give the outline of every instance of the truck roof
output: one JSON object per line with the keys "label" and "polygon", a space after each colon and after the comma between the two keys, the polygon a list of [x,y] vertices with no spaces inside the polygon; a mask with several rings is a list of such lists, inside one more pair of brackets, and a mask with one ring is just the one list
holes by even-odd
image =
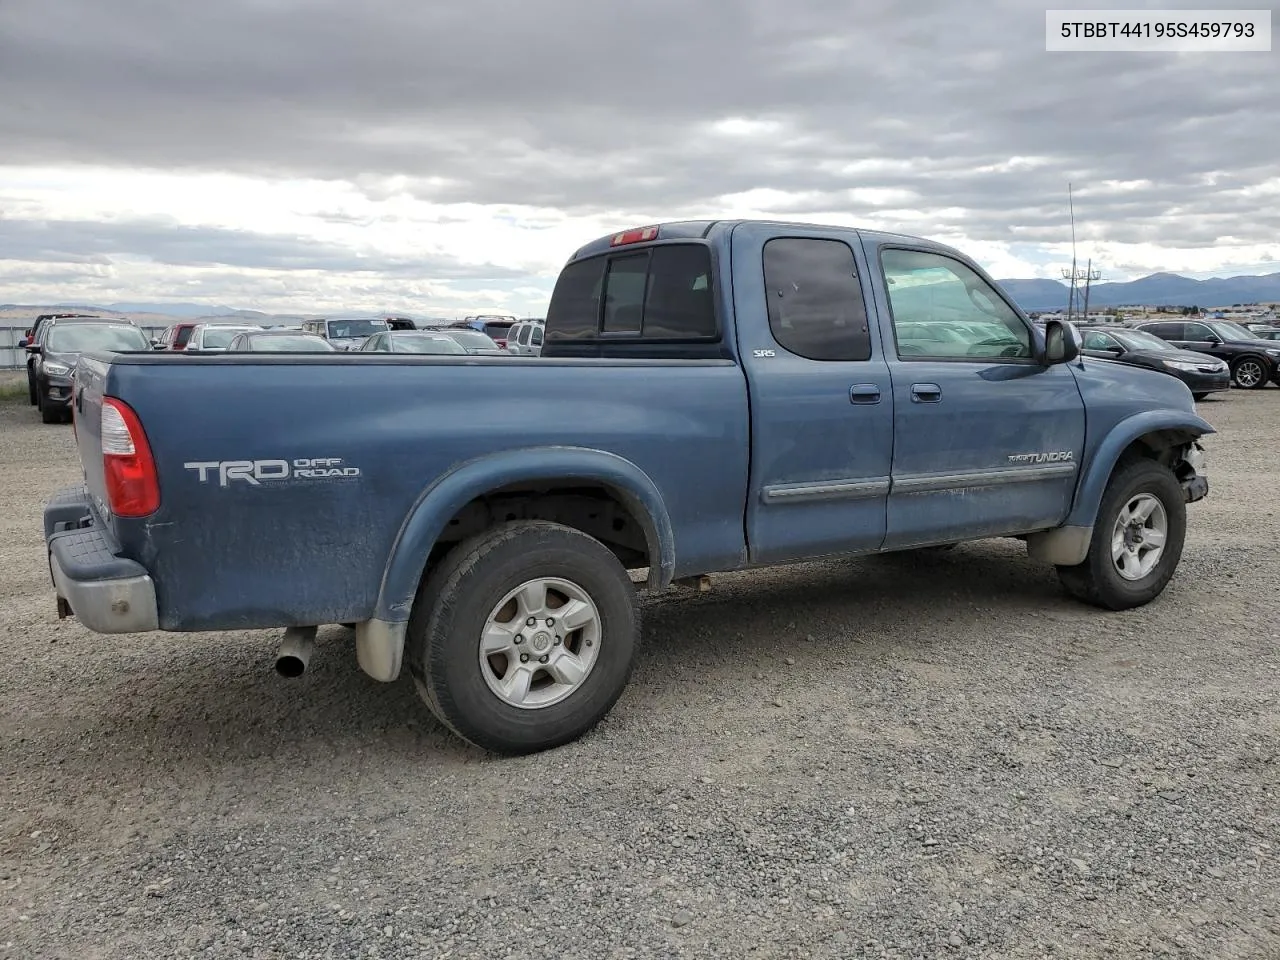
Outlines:
{"label": "truck roof", "polygon": [[[654,240],[686,240],[707,238],[717,226],[727,231],[740,224],[755,224],[772,227],[810,230],[853,231],[878,243],[907,243],[963,256],[961,252],[947,245],[924,238],[905,234],[861,228],[854,225],[823,224],[799,221],[778,221],[762,219],[735,219],[731,220],[697,220],[664,222],[633,228],[601,237],[580,247],[571,255],[568,262],[603,253],[619,246],[644,243]],[[655,231],[654,236],[644,236],[649,231]]]}

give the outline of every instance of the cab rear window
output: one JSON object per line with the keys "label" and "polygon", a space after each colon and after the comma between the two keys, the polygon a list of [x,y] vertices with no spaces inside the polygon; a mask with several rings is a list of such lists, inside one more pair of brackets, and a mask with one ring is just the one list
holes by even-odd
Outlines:
{"label": "cab rear window", "polygon": [[642,251],[600,256],[570,264],[561,273],[553,292],[545,325],[545,341],[635,338],[646,340],[710,340],[718,336],[711,280],[712,267],[708,248],[701,244],[664,244]]}

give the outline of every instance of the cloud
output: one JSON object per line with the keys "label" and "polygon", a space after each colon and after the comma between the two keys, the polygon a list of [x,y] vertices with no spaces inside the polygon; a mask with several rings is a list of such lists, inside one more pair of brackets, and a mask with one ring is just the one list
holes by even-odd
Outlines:
{"label": "cloud", "polygon": [[[129,255],[169,265],[175,282],[192,270],[234,267],[264,272],[248,288],[276,298],[290,271],[310,270],[350,279],[333,291],[401,296],[414,273],[465,298],[520,288],[543,290],[573,247],[616,228],[668,218],[759,215],[867,225],[938,237],[987,254],[985,262],[1053,277],[1067,248],[1066,183],[1075,183],[1081,255],[1106,256],[1116,271],[1202,270],[1266,259],[1280,230],[1276,64],[1273,54],[1049,54],[1044,51],[1044,11],[1013,0],[868,0],[853,5],[826,0],[649,0],[645,3],[372,0],[226,0],[214,5],[174,5],[145,0],[8,0],[0,6],[0,121],[9,173],[0,172],[0,209],[17,222],[59,217],[86,235],[55,248],[96,263]],[[37,262],[51,249],[30,226],[0,235],[10,253]],[[127,180],[132,208],[119,210],[105,187]],[[40,184],[52,176],[63,185],[57,196]],[[113,222],[106,232],[86,226],[93,219]]]}
{"label": "cloud", "polygon": [[106,222],[87,220],[17,220],[0,218],[0,260],[24,260],[41,262],[109,264],[121,259],[139,259],[174,267],[234,267],[271,271],[328,271],[344,274],[378,274],[403,278],[431,278],[449,280],[507,280],[523,278],[523,271],[488,264],[472,266],[445,256],[399,257],[376,253],[362,257],[351,249],[301,236],[270,235],[212,227],[187,226],[153,221]]}

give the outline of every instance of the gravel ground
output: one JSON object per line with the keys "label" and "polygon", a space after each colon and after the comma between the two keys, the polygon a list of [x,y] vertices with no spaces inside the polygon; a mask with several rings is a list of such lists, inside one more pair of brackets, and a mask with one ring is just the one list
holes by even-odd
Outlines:
{"label": "gravel ground", "polygon": [[1280,957],[1280,717],[1276,641],[1280,391],[1265,390],[1201,404],[1221,432],[1209,441],[1212,495],[1194,507],[1181,572],[1161,599],[1142,610],[1110,615],[1076,604],[1012,541],[968,545],[935,557],[826,562],[717,578],[710,594],[678,592],[646,601],[646,644],[631,688],[604,723],[580,742],[537,757],[498,760],[460,744],[433,720],[407,681],[382,686],[358,672],[348,631],[325,628],[309,674],[289,682],[271,672],[277,632],[103,638],[55,618],[38,523],[45,495],[79,479],[69,427],[43,427],[25,404],[0,404],[0,575],[4,576],[6,656],[1,667],[0,958],[627,957]]}

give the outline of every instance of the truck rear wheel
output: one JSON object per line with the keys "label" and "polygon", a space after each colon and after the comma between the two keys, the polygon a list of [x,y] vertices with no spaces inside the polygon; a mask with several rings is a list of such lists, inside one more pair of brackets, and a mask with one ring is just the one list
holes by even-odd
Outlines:
{"label": "truck rear wheel", "polygon": [[1069,593],[1085,602],[1111,610],[1122,610],[1144,605],[1161,594],[1176,571],[1185,540],[1186,506],[1182,490],[1171,470],[1151,460],[1140,459],[1118,469],[1109,482],[1101,502],[1087,559],[1079,565],[1057,568],[1060,580]]}
{"label": "truck rear wheel", "polygon": [[407,663],[423,699],[439,719],[461,737],[484,749],[507,754],[533,753],[580,738],[609,712],[629,680],[640,625],[635,590],[626,569],[602,543],[572,528],[544,521],[517,521],[495,527],[455,547],[425,581],[411,615],[407,638]]}

